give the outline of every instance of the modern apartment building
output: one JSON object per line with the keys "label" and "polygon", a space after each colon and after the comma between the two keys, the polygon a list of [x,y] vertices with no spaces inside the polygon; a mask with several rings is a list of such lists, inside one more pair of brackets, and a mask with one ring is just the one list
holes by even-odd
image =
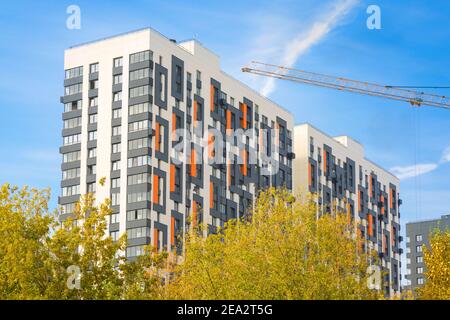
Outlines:
{"label": "modern apartment building", "polygon": [[400,218],[399,179],[387,171],[365,158],[364,147],[358,142],[347,136],[331,137],[309,124],[305,124],[294,127],[294,152],[296,156],[294,162],[294,192],[305,194],[309,192],[316,194],[318,198],[318,215],[338,211],[348,213],[349,223],[353,223],[359,236],[363,239],[363,250],[376,250],[380,258],[382,270],[386,274],[383,282],[385,294],[391,296],[400,292],[401,268],[400,256],[402,252],[400,248]]}
{"label": "modern apartment building", "polygon": [[439,229],[443,231],[450,229],[450,215],[442,215],[440,219],[412,222],[406,224],[406,263],[407,273],[405,277],[407,281],[406,287],[414,290],[424,284],[426,280],[424,273],[426,271],[426,267],[424,263],[423,248],[424,245],[429,248],[430,244],[430,235],[435,229]]}
{"label": "modern apartment building", "polygon": [[[98,203],[111,197],[113,213],[108,228],[113,239],[127,231],[129,244],[126,254],[131,258],[142,254],[144,245],[151,244],[158,248],[180,249],[184,232],[193,225],[204,225],[206,234],[230,219],[243,216],[251,205],[257,190],[271,186],[285,186],[292,189],[292,141],[293,115],[220,70],[219,57],[195,40],[178,42],[169,39],[148,28],[72,47],[66,50],[64,62],[65,74],[64,84],[65,92],[61,99],[64,106],[61,154],[63,158],[60,204],[63,210],[61,220],[73,212],[75,202],[85,193],[94,192]],[[230,133],[239,129],[247,130],[254,129],[255,137],[235,137],[229,139]],[[270,174],[263,174],[266,164],[259,162],[262,155],[275,159],[268,165]],[[208,132],[213,128],[223,135],[219,140]],[[184,147],[184,154],[181,158],[176,150],[180,142]],[[232,141],[225,148],[218,143],[223,140]],[[257,162],[251,161],[253,152],[257,154]],[[102,177],[106,178],[104,186],[98,183]],[[179,136],[179,130],[192,137]],[[227,161],[212,161],[219,156]]]}

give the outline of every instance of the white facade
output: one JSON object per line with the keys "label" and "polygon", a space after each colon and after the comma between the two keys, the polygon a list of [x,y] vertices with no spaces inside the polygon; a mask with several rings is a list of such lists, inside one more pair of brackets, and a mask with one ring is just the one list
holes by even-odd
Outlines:
{"label": "white facade", "polygon": [[[160,247],[169,246],[174,238],[175,228],[182,233],[188,217],[192,215],[192,202],[195,197],[202,202],[202,223],[213,227],[222,225],[229,218],[220,216],[226,214],[227,207],[236,205],[237,215],[241,215],[247,202],[242,199],[253,195],[260,184],[259,177],[236,177],[244,182],[233,187],[228,184],[218,200],[222,204],[215,217],[210,213],[211,180],[222,184],[220,169],[213,171],[213,166],[207,165],[202,168],[202,181],[196,185],[188,180],[190,163],[185,163],[180,177],[182,189],[179,201],[171,200],[171,149],[173,116],[176,111],[181,115],[184,127],[193,133],[193,103],[201,104],[204,130],[210,127],[228,126],[229,118],[221,116],[213,120],[211,99],[216,102],[214,108],[233,110],[237,126],[243,113],[240,109],[244,103],[249,125],[258,128],[263,118],[267,119],[268,126],[273,128],[281,122],[290,138],[294,117],[288,112],[235,79],[221,71],[219,57],[194,40],[176,43],[149,28],[69,48],[65,51],[64,66],[66,71],[83,66],[83,76],[65,79],[65,87],[77,82],[82,83],[82,93],[62,96],[62,102],[69,105],[81,99],[82,109],[62,113],[65,120],[81,114],[81,127],[62,131],[64,137],[77,132],[81,133],[81,143],[60,147],[62,155],[77,149],[82,153],[78,161],[63,164],[63,169],[80,167],[79,178],[61,182],[63,186],[79,185],[79,189],[74,196],[62,196],[59,203],[67,208],[83,194],[88,193],[87,184],[94,178],[97,203],[112,196],[111,179],[120,177],[120,204],[112,209],[119,214],[119,224],[113,223],[109,226],[120,234],[133,227],[149,228],[150,232],[141,239],[133,240],[134,245],[139,246],[150,243]],[[136,116],[129,116],[128,108],[132,103],[129,94],[132,82],[129,78],[131,66],[136,71],[140,64],[150,68],[150,75],[145,79],[134,81],[148,88],[149,94],[132,101],[146,101],[152,109],[140,118],[149,120],[149,127],[144,129],[149,131],[147,137],[151,140],[148,169],[142,170],[152,176],[150,181],[138,187],[128,185],[127,178],[131,170],[128,166],[129,124]],[[145,222],[127,221],[127,211],[138,206],[129,204],[127,197],[131,189],[150,193],[150,199],[141,203],[141,208],[150,209],[151,217]],[[173,56],[183,63],[182,78],[182,100],[173,97]],[[157,200],[165,205],[155,211],[152,201],[155,192],[153,176],[157,171],[166,176],[158,184],[162,199]],[[161,135],[162,143],[167,142],[168,150],[162,150],[168,159],[155,157],[157,133]],[[130,54],[149,51],[150,61],[130,64]],[[90,100],[97,96],[97,124],[88,124],[91,113]],[[219,105],[213,96],[213,82],[220,85],[219,95],[226,100]],[[284,155],[283,160],[288,181],[291,185],[291,170]],[[96,145],[96,159],[88,159],[88,148]],[[156,130],[157,117],[167,122],[165,129]],[[120,154],[112,154],[112,143],[120,141]],[[120,169],[112,173],[112,161],[120,157]],[[120,137],[113,137],[113,122],[117,126],[120,120]],[[96,130],[95,142],[87,141],[90,130]],[[90,65],[98,62],[98,73],[90,74]],[[121,120],[113,119],[113,110],[121,109]],[[114,75],[121,74],[122,81],[120,85],[113,84]],[[87,169],[93,162],[97,168],[93,176]],[[121,67],[114,67],[114,59],[122,57]],[[121,90],[121,101],[114,101],[114,93]],[[156,68],[168,72],[158,78]],[[165,107],[157,106],[156,99],[164,100]],[[103,177],[107,178],[104,187],[97,183]],[[173,215],[177,216],[179,227],[174,227]],[[162,88],[161,93],[156,89],[159,82]],[[191,79],[189,86],[187,79],[189,72]],[[231,173],[223,171],[226,177]],[[271,185],[278,184],[271,179]],[[64,214],[70,214],[69,208]]]}
{"label": "white facade", "polygon": [[[382,266],[389,272],[389,290],[384,290],[390,295],[398,293],[400,289],[400,247],[399,243],[400,229],[399,199],[400,183],[399,179],[389,172],[370,161],[365,157],[364,148],[360,143],[347,136],[331,137],[309,124],[303,124],[294,127],[294,152],[296,156],[294,162],[293,191],[304,195],[309,192],[317,194],[319,198],[319,214],[339,210],[352,216],[352,221],[361,236],[365,239],[366,249],[379,251]],[[369,218],[372,222],[372,228],[369,228]]]}

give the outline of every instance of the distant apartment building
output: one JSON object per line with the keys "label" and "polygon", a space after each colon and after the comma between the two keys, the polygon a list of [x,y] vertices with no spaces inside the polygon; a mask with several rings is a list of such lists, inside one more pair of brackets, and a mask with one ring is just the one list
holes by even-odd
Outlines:
{"label": "distant apartment building", "polygon": [[[64,219],[72,213],[76,202],[83,193],[94,192],[98,203],[110,197],[113,211],[108,230],[114,239],[126,231],[128,235],[127,257],[131,258],[142,254],[144,245],[151,244],[159,250],[166,248],[179,250],[184,232],[193,225],[202,225],[210,233],[230,219],[242,217],[252,205],[257,190],[273,186],[292,188],[292,143],[293,115],[220,70],[220,58],[195,40],[177,43],[148,28],[132,32],[72,47],[65,51],[64,65],[65,71],[62,120],[63,128],[61,195],[59,199],[63,212],[60,218]],[[202,138],[212,128],[228,137],[230,131],[253,129],[256,134],[252,139],[245,137],[244,142],[234,137],[229,148],[216,147],[217,139],[208,134],[206,147]],[[270,174],[264,174],[265,164],[259,161],[251,162],[253,152],[259,160],[263,155],[272,158]],[[186,158],[180,159],[175,146],[184,142]],[[193,137],[188,142],[177,134],[180,129]],[[237,161],[209,162],[218,156]],[[98,182],[104,176],[106,180],[102,187]],[[206,161],[201,162],[207,150]]]}
{"label": "distant apartment building", "polygon": [[426,267],[424,263],[423,246],[427,246],[429,249],[430,243],[430,235],[435,229],[439,229],[443,231],[450,229],[450,215],[442,215],[440,219],[412,222],[406,224],[406,263],[407,273],[405,277],[407,281],[406,287],[414,290],[422,286],[426,280],[424,273],[426,271]]}
{"label": "distant apartment building", "polygon": [[305,194],[309,192],[317,195],[318,215],[337,211],[346,213],[349,219],[349,223],[353,223],[357,233],[364,240],[363,250],[376,250],[381,260],[381,266],[386,275],[383,282],[385,294],[391,296],[400,292],[400,285],[401,277],[400,273],[401,265],[400,257],[402,253],[400,246],[400,218],[399,179],[387,171],[365,158],[364,147],[358,142],[347,136],[331,137],[309,124],[305,124],[294,127],[294,151],[295,155],[294,166],[294,192],[299,192]]}

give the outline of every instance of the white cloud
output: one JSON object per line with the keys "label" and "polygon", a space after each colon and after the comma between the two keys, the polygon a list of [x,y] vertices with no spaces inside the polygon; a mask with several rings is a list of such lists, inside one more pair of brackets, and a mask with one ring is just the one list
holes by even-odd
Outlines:
{"label": "white cloud", "polygon": [[[292,67],[301,55],[303,55],[306,51],[317,43],[336,26],[341,19],[360,1],[358,0],[341,0],[336,2],[334,6],[320,19],[312,23],[305,31],[298,34],[286,43],[282,50],[281,57],[279,60],[279,64],[287,67]],[[262,95],[269,96],[275,88],[275,78],[268,78],[260,91]]]}
{"label": "white cloud", "polygon": [[431,172],[438,168],[438,164],[432,163],[428,163],[430,164],[421,164],[409,166],[405,166],[403,167],[399,166],[391,168],[390,171],[395,175],[401,180],[403,180],[421,175]]}
{"label": "white cloud", "polygon": [[450,147],[449,147],[445,149],[442,155],[441,160],[440,162],[443,163],[450,162]]}

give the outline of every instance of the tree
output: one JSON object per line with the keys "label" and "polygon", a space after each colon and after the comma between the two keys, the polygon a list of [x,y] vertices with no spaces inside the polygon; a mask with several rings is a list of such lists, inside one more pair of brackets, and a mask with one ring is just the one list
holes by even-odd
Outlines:
{"label": "tree", "polygon": [[149,246],[147,254],[133,261],[127,261],[125,254],[127,242],[125,234],[115,242],[107,233],[107,223],[111,212],[108,200],[98,206],[94,206],[95,199],[91,193],[82,197],[71,217],[59,224],[57,212],[48,212],[48,203],[50,196],[49,190],[38,191],[34,189],[11,187],[6,183],[0,190],[0,299],[148,299],[157,298],[164,281],[159,271],[166,262],[166,254],[155,253]]}
{"label": "tree", "polygon": [[434,231],[430,239],[430,248],[424,247],[424,260],[426,267],[425,275],[426,279],[425,285],[417,290],[419,299],[434,300],[450,300],[450,232],[448,228],[444,231],[438,230]]}
{"label": "tree", "polygon": [[359,242],[352,227],[348,225],[346,216],[339,214],[334,215],[328,214],[316,219],[316,208],[313,201],[298,201],[286,190],[269,189],[259,195],[249,219],[230,222],[216,234],[205,238],[193,231],[186,237],[184,262],[175,268],[175,274],[165,293],[165,297],[171,299],[373,299],[380,298],[379,293],[369,289],[367,285],[368,275],[366,271],[372,256],[358,252]]}
{"label": "tree", "polygon": [[48,210],[48,203],[50,196],[49,190],[39,191],[35,189],[12,187],[8,184],[4,184],[0,190],[0,299],[43,299],[48,281],[49,266],[46,264],[49,254],[45,244],[50,236],[50,226],[52,222],[52,217]]}
{"label": "tree", "polygon": [[[115,241],[107,234],[107,224],[111,212],[109,200],[95,207],[92,193],[82,197],[72,217],[63,222],[49,242],[50,255],[50,264],[52,268],[52,280],[48,286],[47,297],[54,299],[149,299],[155,297],[157,290],[163,283],[158,273],[151,272],[153,268],[158,268],[165,256],[153,252],[150,247],[146,249],[147,254],[133,261],[127,261],[125,254],[127,244],[126,233]],[[71,266],[74,272],[68,280],[68,271]],[[79,278],[75,277],[79,272]]]}

